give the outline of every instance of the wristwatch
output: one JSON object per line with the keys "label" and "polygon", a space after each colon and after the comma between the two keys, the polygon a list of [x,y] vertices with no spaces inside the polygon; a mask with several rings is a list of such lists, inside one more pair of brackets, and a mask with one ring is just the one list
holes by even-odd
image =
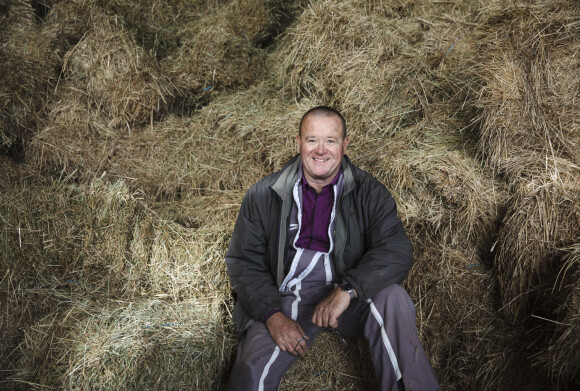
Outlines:
{"label": "wristwatch", "polygon": [[348,282],[343,282],[340,286],[341,290],[349,294],[351,302],[354,298],[355,300],[355,291],[352,285]]}

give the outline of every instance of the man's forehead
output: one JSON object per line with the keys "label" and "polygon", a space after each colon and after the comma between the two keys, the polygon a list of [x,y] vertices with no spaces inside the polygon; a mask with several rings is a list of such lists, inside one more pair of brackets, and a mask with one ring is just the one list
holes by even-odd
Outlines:
{"label": "man's forehead", "polygon": [[339,115],[335,113],[327,111],[319,110],[321,111],[313,111],[307,114],[307,115],[304,119],[304,121],[306,121],[313,118],[326,118],[331,119],[338,122],[338,123],[342,123],[342,121]]}
{"label": "man's forehead", "polygon": [[320,124],[319,120],[324,120],[325,124],[332,123],[336,128],[337,132],[342,133],[342,122],[339,116],[332,113],[328,114],[323,112],[321,113],[314,112],[308,114],[308,116],[304,118],[303,124],[303,128],[307,126],[309,130],[318,130],[318,126],[314,125],[317,123]]}

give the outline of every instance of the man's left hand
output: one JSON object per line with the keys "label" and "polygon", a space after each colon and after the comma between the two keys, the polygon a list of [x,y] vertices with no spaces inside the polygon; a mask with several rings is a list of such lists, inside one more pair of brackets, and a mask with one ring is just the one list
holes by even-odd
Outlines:
{"label": "man's left hand", "polygon": [[350,295],[339,287],[331,292],[329,296],[322,300],[316,307],[311,321],[318,327],[325,327],[338,328],[338,317],[346,310],[350,303]]}

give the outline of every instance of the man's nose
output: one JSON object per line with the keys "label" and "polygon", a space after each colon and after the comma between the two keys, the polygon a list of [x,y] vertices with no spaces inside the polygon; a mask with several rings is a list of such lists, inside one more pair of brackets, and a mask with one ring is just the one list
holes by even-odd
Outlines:
{"label": "man's nose", "polygon": [[319,142],[317,146],[316,151],[319,154],[324,154],[326,150],[326,147],[324,142]]}

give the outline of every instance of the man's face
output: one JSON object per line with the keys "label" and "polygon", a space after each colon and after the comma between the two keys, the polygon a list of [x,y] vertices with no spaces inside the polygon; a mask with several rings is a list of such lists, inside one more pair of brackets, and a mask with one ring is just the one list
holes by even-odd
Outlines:
{"label": "man's face", "polygon": [[343,139],[343,135],[342,122],[338,116],[325,116],[314,114],[310,114],[304,120],[302,124],[301,136],[296,137],[303,166],[303,172],[309,184],[319,191],[326,185],[332,182],[340,168],[342,159],[346,151],[349,141],[348,137]]}

